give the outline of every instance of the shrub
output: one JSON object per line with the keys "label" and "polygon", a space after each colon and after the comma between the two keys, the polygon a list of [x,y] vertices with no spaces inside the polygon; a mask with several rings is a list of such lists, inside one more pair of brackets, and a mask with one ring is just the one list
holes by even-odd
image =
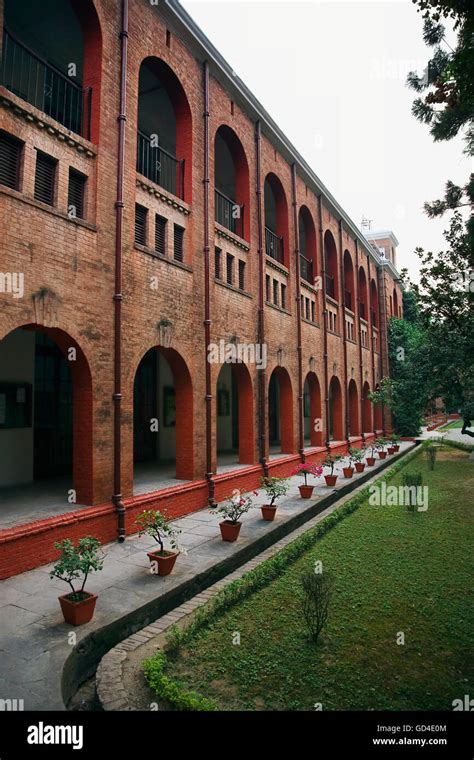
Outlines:
{"label": "shrub", "polygon": [[160,548],[159,554],[166,555],[163,542],[166,535],[170,541],[170,544],[173,550],[178,551],[179,547],[177,541],[177,536],[181,533],[180,529],[172,527],[164,515],[158,511],[154,510],[148,510],[140,514],[135,521],[140,528],[139,533],[140,537],[145,534],[149,535],[159,544]]}
{"label": "shrub", "polygon": [[413,512],[414,512],[417,501],[416,493],[416,489],[422,486],[423,480],[422,472],[416,472],[414,473],[404,473],[402,477],[403,486],[408,489],[407,510]]}
{"label": "shrub", "polygon": [[267,495],[271,499],[268,506],[273,506],[278,498],[287,494],[290,487],[287,479],[275,477],[263,477],[261,480],[261,485]]}
{"label": "shrub", "polygon": [[[77,602],[89,596],[84,590],[87,579],[90,572],[103,570],[103,562],[98,555],[98,550],[100,543],[97,538],[89,537],[80,538],[76,547],[69,538],[54,544],[55,548],[61,552],[61,556],[59,558],[50,574],[51,579],[55,577],[65,582],[70,586],[72,591],[68,596],[70,601]],[[73,582],[83,575],[83,581],[80,589],[76,589]]]}
{"label": "shrub", "polygon": [[218,512],[222,514],[225,520],[233,524],[238,523],[241,517],[245,514],[253,507],[253,503],[251,497],[245,497],[240,495],[240,492],[236,492],[236,494],[226,503],[212,510],[212,513]]}
{"label": "shrub", "polygon": [[158,652],[151,658],[144,662],[144,673],[148,684],[156,693],[160,697],[176,709],[184,711],[213,711],[217,709],[215,702],[202,696],[195,692],[185,691],[165,673],[166,659],[166,655],[162,652]]}
{"label": "shrub", "polygon": [[301,583],[303,591],[302,608],[302,613],[311,639],[317,643],[321,631],[327,621],[332,590],[332,585],[331,576],[327,573],[306,570],[302,574],[301,579]]}
{"label": "shrub", "polygon": [[429,470],[434,470],[438,448],[439,447],[432,444],[425,447],[425,451],[428,463]]}

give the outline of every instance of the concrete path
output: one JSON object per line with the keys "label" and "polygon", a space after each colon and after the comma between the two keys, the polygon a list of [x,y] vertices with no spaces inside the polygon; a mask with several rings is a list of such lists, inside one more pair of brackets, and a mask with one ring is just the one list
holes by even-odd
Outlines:
{"label": "concrete path", "polygon": [[[59,595],[67,592],[67,585],[56,579],[50,580],[49,575],[52,565],[45,566],[0,582],[0,699],[22,699],[26,710],[64,710],[61,694],[61,676],[64,664],[74,645],[87,635],[133,612],[237,552],[306,510],[332,492],[339,490],[349,482],[342,477],[343,461],[336,467],[340,476],[335,489],[326,488],[322,478],[310,479],[316,486],[312,499],[301,501],[297,487],[304,481],[296,476],[290,479],[291,487],[288,496],[280,500],[276,520],[272,523],[262,521],[260,509],[254,509],[244,517],[240,539],[234,544],[221,541],[218,523],[222,517],[205,509],[175,521],[181,530],[180,543],[188,552],[179,556],[172,575],[164,578],[151,574],[146,552],[158,546],[148,537],[130,536],[123,544],[113,543],[102,547],[105,558],[103,572],[92,574],[87,590],[100,594],[92,623],[75,629],[64,623],[57,599]],[[266,502],[264,493],[259,490],[254,503],[260,505]],[[384,462],[377,460],[376,467],[365,469],[376,474]],[[404,442],[397,458],[414,445]],[[354,482],[363,476],[354,474]],[[336,509],[337,501],[330,509]]]}

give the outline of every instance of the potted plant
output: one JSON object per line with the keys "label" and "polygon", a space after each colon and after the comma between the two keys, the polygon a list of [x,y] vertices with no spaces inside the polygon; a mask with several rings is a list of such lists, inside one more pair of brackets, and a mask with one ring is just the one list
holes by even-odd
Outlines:
{"label": "potted plant", "polygon": [[400,447],[399,443],[401,439],[399,435],[393,434],[392,433],[391,439],[392,447],[395,453],[399,452],[400,448]]}
{"label": "potted plant", "polygon": [[340,455],[334,455],[328,454],[323,462],[322,465],[330,470],[329,474],[324,476],[327,486],[334,486],[336,483],[338,475],[334,475],[334,469],[336,462],[344,458]]}
{"label": "potted plant", "polygon": [[224,541],[228,541],[232,542],[236,541],[239,535],[241,527],[241,523],[240,518],[252,508],[253,504],[251,497],[243,497],[238,493],[226,503],[214,510],[222,514],[225,519],[219,523],[222,539]]}
{"label": "potted plant", "polygon": [[384,450],[387,442],[384,438],[378,438],[376,442],[376,447],[378,451],[379,458],[383,460],[387,457],[387,452]]}
{"label": "potted plant", "polygon": [[362,461],[364,456],[365,451],[365,447],[361,448],[350,449],[349,452],[351,456],[355,466],[356,472],[360,473],[364,471],[365,467],[365,463]]}
{"label": "potted plant", "polygon": [[373,442],[371,446],[369,446],[367,450],[371,453],[371,455],[366,457],[366,460],[367,466],[374,466],[375,464],[375,455],[377,451],[377,447],[376,442]]}
{"label": "potted plant", "polygon": [[[159,549],[151,552],[147,553],[151,564],[152,572],[161,576],[165,576],[170,574],[175,564],[177,557],[180,552],[177,541],[177,536],[181,533],[180,529],[172,527],[164,515],[160,512],[156,510],[146,510],[137,517],[136,522],[139,527],[139,535],[141,536],[146,534],[152,537],[159,545]],[[165,537],[170,541],[171,550],[164,549],[164,541]]]}
{"label": "potted plant", "polygon": [[[50,578],[57,578],[67,583],[72,591],[58,598],[65,621],[75,626],[85,624],[92,619],[98,595],[84,591],[89,572],[102,570],[103,562],[98,555],[98,549],[101,543],[94,537],[85,537],[78,540],[76,547],[70,539],[66,539],[61,542],[57,542],[53,545],[61,554],[53,569],[50,573]],[[83,576],[81,587],[77,589],[73,582]]]}
{"label": "potted plant", "polygon": [[298,486],[301,498],[307,499],[311,497],[315,486],[307,485],[307,479],[308,475],[312,475],[316,477],[320,476],[323,471],[321,466],[305,462],[307,463],[300,463],[291,474],[294,475],[299,475],[304,477],[304,485]]}
{"label": "potted plant", "polygon": [[261,506],[262,516],[265,521],[273,521],[276,513],[277,507],[275,502],[279,498],[287,494],[289,489],[289,484],[287,479],[275,477],[261,478],[261,486],[265,491],[270,500],[268,504]]}

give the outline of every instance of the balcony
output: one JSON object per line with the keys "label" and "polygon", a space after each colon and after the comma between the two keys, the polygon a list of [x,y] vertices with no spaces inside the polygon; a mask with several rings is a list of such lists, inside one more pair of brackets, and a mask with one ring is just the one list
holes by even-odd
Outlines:
{"label": "balcony", "polygon": [[240,205],[216,188],[215,191],[215,221],[220,224],[235,234],[242,238],[244,237],[244,206]]}
{"label": "balcony", "polygon": [[138,129],[137,136],[137,172],[143,175],[156,184],[183,200],[184,198],[184,172],[185,164],[184,159],[180,160],[160,146],[154,146],[150,137]]}
{"label": "balcony", "polygon": [[335,300],[335,278],[327,274],[325,276],[326,295]]}
{"label": "balcony", "polygon": [[269,228],[265,226],[265,245],[266,255],[274,259],[283,265],[284,259],[283,238],[279,236]]}
{"label": "balcony", "polygon": [[90,128],[92,93],[92,88],[83,88],[46,61],[4,29],[3,42],[3,57],[0,66],[0,83],[14,94],[57,121],[69,130],[90,140]]}
{"label": "balcony", "polygon": [[302,254],[300,254],[300,277],[313,285],[313,262]]}

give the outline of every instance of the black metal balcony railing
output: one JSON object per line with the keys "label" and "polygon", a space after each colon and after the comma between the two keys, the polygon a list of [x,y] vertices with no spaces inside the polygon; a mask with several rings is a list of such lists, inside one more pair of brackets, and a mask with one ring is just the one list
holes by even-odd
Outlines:
{"label": "black metal balcony railing", "polygon": [[269,228],[265,226],[265,245],[266,255],[274,259],[280,263],[284,263],[284,258],[283,237],[279,236]]}
{"label": "black metal balcony railing", "polygon": [[300,274],[301,278],[313,284],[313,262],[302,254],[300,254]]}
{"label": "black metal balcony railing", "polygon": [[344,304],[346,308],[352,311],[353,308],[352,303],[352,293],[349,291],[345,290],[344,293]]}
{"label": "black metal balcony railing", "polygon": [[326,290],[326,295],[334,299],[335,299],[335,282],[334,277],[330,276],[331,275],[326,274],[325,278]]}
{"label": "black metal balcony railing", "polygon": [[359,314],[360,318],[365,319],[366,319],[366,310],[365,305],[362,301],[359,305]]}
{"label": "black metal balcony railing", "polygon": [[0,80],[2,85],[19,97],[54,119],[73,132],[90,139],[90,128],[92,93],[92,88],[84,88],[43,59],[4,29],[3,42],[3,55],[0,67]]}
{"label": "black metal balcony railing", "polygon": [[178,159],[162,147],[153,145],[151,137],[138,130],[137,135],[137,171],[156,184],[180,198],[184,199],[184,170],[185,164],[184,159]]}
{"label": "black metal balcony railing", "polygon": [[217,222],[235,234],[243,238],[244,234],[244,205],[240,205],[216,188],[215,191],[215,218]]}

